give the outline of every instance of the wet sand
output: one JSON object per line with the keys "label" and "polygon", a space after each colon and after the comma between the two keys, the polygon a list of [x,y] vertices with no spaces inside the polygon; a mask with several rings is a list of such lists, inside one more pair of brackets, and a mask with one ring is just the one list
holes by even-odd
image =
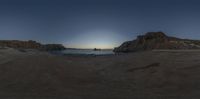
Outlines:
{"label": "wet sand", "polygon": [[67,55],[63,56],[53,55],[46,52],[42,52],[33,50],[23,51],[12,49],[0,49],[0,98],[3,99],[70,99],[178,99],[176,98],[185,99],[196,99],[200,98],[200,51],[162,51],[149,51],[125,54],[104,56],[75,56]]}

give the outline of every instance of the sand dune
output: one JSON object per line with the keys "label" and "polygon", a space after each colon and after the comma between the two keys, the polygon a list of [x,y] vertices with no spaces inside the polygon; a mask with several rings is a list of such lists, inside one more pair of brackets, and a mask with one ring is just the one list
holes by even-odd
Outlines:
{"label": "sand dune", "polygon": [[144,99],[178,99],[176,98],[185,99],[192,99],[190,98],[198,99],[200,92],[200,53],[197,51],[150,51],[126,54],[109,56],[61,56],[51,55],[44,52],[32,51],[22,52],[12,49],[0,49],[0,97],[8,99],[19,99],[23,98],[30,99],[131,99],[135,98]]}

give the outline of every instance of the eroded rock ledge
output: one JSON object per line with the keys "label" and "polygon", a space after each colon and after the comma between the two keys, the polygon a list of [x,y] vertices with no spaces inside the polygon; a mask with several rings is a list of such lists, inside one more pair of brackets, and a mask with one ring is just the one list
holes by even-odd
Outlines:
{"label": "eroded rock ledge", "polygon": [[142,35],[138,36],[135,40],[131,41],[128,41],[124,43],[120,46],[114,49],[114,52],[129,52],[142,51],[146,50],[161,49],[200,49],[200,41],[198,40],[181,39],[179,38],[167,36],[165,33],[161,32],[149,32],[144,35]]}
{"label": "eroded rock ledge", "polygon": [[61,44],[42,44],[38,42],[30,40],[28,41],[11,40],[10,40],[0,40],[0,47],[7,47],[21,49],[36,49],[46,51],[61,50],[67,49]]}

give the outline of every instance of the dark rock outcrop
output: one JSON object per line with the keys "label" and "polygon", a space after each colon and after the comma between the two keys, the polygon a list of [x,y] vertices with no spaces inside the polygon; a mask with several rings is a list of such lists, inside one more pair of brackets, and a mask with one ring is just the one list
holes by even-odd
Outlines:
{"label": "dark rock outcrop", "polygon": [[41,50],[49,51],[60,50],[65,50],[66,48],[61,44],[45,44],[47,45],[43,45],[41,48]]}
{"label": "dark rock outcrop", "polygon": [[38,49],[43,45],[35,41],[29,40],[30,41],[26,41],[12,40],[1,40],[0,42],[0,46],[4,47],[17,48],[32,49]]}
{"label": "dark rock outcrop", "polygon": [[46,44],[46,45],[39,43],[35,41],[30,40],[28,41],[11,40],[0,40],[0,47],[7,47],[19,49],[36,49],[46,51],[60,50],[64,50],[65,48],[63,45],[59,44]]}
{"label": "dark rock outcrop", "polygon": [[183,39],[172,37],[166,35],[162,32],[149,32],[144,35],[141,35],[137,37],[138,38],[132,41],[128,41],[124,43],[120,46],[114,49],[114,52],[129,52],[142,51],[146,50],[161,49],[200,49],[200,42],[199,40],[195,40]]}
{"label": "dark rock outcrop", "polygon": [[101,49],[95,48],[92,50],[97,51],[101,51]]}

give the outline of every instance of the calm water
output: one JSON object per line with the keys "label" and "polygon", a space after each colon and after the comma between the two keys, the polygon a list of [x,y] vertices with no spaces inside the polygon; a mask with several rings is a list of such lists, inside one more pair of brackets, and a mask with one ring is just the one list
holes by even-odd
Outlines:
{"label": "calm water", "polygon": [[81,55],[110,55],[115,53],[111,50],[103,50],[95,51],[92,49],[66,49],[66,50],[54,52],[56,54],[61,54],[65,55],[66,54]]}

